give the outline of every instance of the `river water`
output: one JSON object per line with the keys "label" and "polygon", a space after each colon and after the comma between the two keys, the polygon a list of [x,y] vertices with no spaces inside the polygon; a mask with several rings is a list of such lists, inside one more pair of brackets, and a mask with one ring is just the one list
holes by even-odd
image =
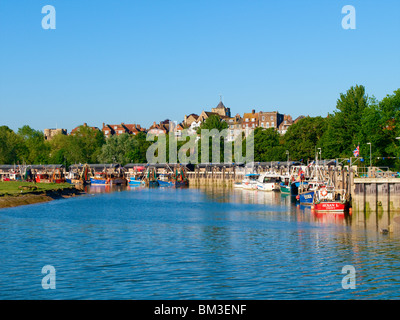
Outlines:
{"label": "river water", "polygon": [[[310,209],[296,206],[289,197],[276,193],[226,189],[122,188],[110,189],[91,187],[87,195],[40,204],[0,210],[0,299],[400,299],[400,263],[399,259],[400,237],[398,233],[382,234],[378,228],[355,222],[354,217],[316,216]],[[48,265],[55,267],[55,277],[47,282],[55,284],[55,289],[44,289],[42,268]],[[342,272],[344,266],[351,266],[355,272],[355,288],[344,289],[341,282],[350,283]]]}

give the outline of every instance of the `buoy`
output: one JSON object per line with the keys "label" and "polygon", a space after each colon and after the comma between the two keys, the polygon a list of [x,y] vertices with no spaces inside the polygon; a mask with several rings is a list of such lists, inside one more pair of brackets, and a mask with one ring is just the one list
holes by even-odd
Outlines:
{"label": "buoy", "polygon": [[314,206],[311,206],[311,210],[314,210]]}

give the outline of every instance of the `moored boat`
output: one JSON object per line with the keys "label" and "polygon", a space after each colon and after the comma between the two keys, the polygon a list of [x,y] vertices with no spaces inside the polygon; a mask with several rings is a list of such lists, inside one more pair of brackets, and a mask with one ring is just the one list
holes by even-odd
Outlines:
{"label": "moored boat", "polygon": [[91,184],[94,185],[121,185],[126,184],[126,180],[123,178],[119,177],[115,177],[104,172],[95,172],[94,177],[91,177],[90,180]]}
{"label": "moored boat", "polygon": [[266,172],[268,173],[261,174],[258,179],[257,182],[257,189],[263,191],[279,191],[280,189],[279,183],[280,181],[280,176],[276,174]]}
{"label": "moored boat", "polygon": [[242,189],[251,190],[256,190],[257,188],[257,179],[259,178],[259,174],[256,174],[252,173],[250,174],[246,174],[245,177],[242,182]]}
{"label": "moored boat", "polygon": [[315,191],[321,188],[325,188],[326,186],[325,182],[309,181],[308,183],[304,184],[300,184],[298,191],[298,196],[296,197],[299,201],[301,206],[302,205],[312,205],[313,203]]}
{"label": "moored boat", "polygon": [[349,202],[346,197],[345,191],[341,192],[337,192],[332,188],[321,188],[317,190],[316,189],[313,204],[311,208],[314,212],[318,213],[329,212],[339,214],[344,214],[349,208]]}
{"label": "moored boat", "polygon": [[290,194],[290,176],[288,175],[284,175],[280,176],[280,178],[281,181],[279,185],[281,193],[286,194]]}
{"label": "moored boat", "polygon": [[130,177],[128,183],[131,186],[138,186],[145,185],[145,184],[144,180],[142,180],[137,177]]}

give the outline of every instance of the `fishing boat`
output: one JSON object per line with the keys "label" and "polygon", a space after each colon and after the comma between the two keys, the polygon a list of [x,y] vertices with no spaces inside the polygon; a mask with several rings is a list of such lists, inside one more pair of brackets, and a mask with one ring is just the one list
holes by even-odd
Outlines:
{"label": "fishing boat", "polygon": [[318,213],[331,212],[329,213],[344,214],[349,208],[349,202],[347,199],[345,190],[342,190],[342,192],[338,192],[333,188],[324,187],[326,188],[321,188],[315,191],[315,194],[313,204],[311,208],[314,212]]}
{"label": "fishing boat", "polygon": [[128,182],[128,185],[133,186],[141,186],[145,185],[144,176],[144,174],[145,166],[137,165],[134,164],[128,167],[129,168],[133,169],[127,172],[126,173],[126,178]]}
{"label": "fishing boat", "polygon": [[55,169],[53,173],[50,180],[54,183],[65,183],[66,181],[64,175],[60,169]]}
{"label": "fishing boat", "polygon": [[280,189],[279,182],[280,184],[280,176],[274,173],[272,173],[266,172],[268,173],[261,174],[258,179],[257,182],[257,189],[263,191],[279,191]]}
{"label": "fishing boat", "polygon": [[287,176],[281,176],[280,189],[281,193],[286,194],[290,194],[291,191],[290,186],[290,176],[286,175]]}
{"label": "fishing boat", "polygon": [[186,176],[186,174],[184,168],[179,166],[175,168],[174,173],[169,181],[172,182],[173,186],[178,187],[188,186],[189,182]]}
{"label": "fishing boat", "polygon": [[95,172],[94,176],[90,178],[90,181],[92,185],[122,185],[126,184],[126,180],[124,178],[116,176],[112,174],[109,174],[105,172]]}
{"label": "fishing boat", "polygon": [[144,180],[143,180],[136,176],[133,176],[129,177],[128,185],[129,184],[131,186],[140,186],[145,185],[145,184]]}
{"label": "fishing boat", "polygon": [[300,203],[300,205],[312,205],[313,203],[315,191],[321,188],[327,187],[325,186],[327,185],[323,182],[314,181],[310,181],[304,184],[300,184],[296,198]]}
{"label": "fishing boat", "polygon": [[170,182],[170,176],[166,174],[160,174],[157,179],[158,183],[160,187],[170,187],[174,186],[174,184],[171,180]]}
{"label": "fishing boat", "polygon": [[96,172],[95,171],[94,176],[90,177],[90,181],[91,185],[105,185],[110,183],[107,183],[107,176],[106,172]]}
{"label": "fishing boat", "polygon": [[69,171],[65,176],[66,182],[75,185],[86,185],[90,184],[89,172],[90,170],[89,166],[86,164],[83,165],[79,164],[74,164],[69,167]]}
{"label": "fishing boat", "polygon": [[150,187],[155,187],[159,186],[159,184],[157,178],[157,169],[154,167],[148,167],[145,172],[144,177],[145,186]]}
{"label": "fishing boat", "polygon": [[241,183],[241,188],[247,190],[256,190],[257,188],[257,179],[258,179],[260,175],[259,174],[249,173],[251,174],[246,174],[244,178]]}

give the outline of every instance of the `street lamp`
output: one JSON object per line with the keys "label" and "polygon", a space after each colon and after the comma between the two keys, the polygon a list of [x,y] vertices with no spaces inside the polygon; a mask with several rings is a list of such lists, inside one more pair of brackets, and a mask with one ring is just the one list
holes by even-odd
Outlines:
{"label": "street lamp", "polygon": [[370,167],[372,167],[372,155],[371,150],[372,146],[370,142],[366,143],[370,145]]}
{"label": "street lamp", "polygon": [[320,157],[320,160],[322,160],[321,153],[321,148],[318,148]]}

